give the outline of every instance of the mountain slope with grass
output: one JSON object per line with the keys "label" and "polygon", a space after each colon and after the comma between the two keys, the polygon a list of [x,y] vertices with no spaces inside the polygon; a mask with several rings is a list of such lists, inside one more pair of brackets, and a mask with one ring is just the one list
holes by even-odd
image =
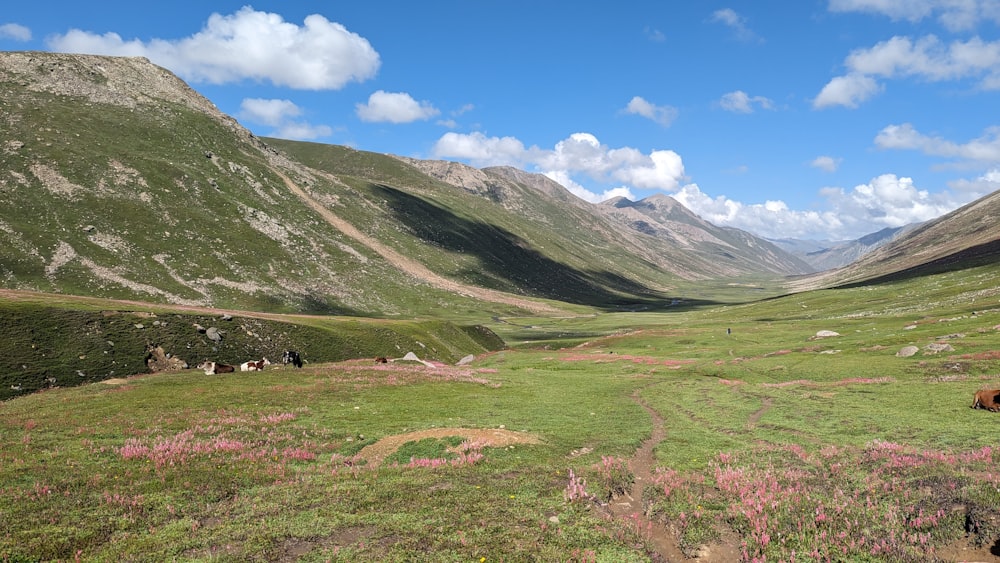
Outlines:
{"label": "mountain slope with grass", "polygon": [[797,270],[794,258],[754,260],[757,239],[747,234],[719,239],[725,244],[705,250],[629,227],[616,215],[581,201],[544,177],[501,168],[479,170],[454,163],[405,159],[334,146],[257,138],[172,74],[144,59],[31,52],[0,52],[0,159],[0,285],[5,288],[236,309],[372,316],[436,314],[443,310],[542,311],[579,304],[610,309],[660,306],[672,302],[677,284],[734,276],[778,277]]}
{"label": "mountain slope with grass", "polygon": [[871,284],[969,268],[1000,261],[1000,190],[977,200],[941,217],[910,229],[852,263],[841,268],[794,280],[789,286],[794,290],[800,290],[851,284]]}

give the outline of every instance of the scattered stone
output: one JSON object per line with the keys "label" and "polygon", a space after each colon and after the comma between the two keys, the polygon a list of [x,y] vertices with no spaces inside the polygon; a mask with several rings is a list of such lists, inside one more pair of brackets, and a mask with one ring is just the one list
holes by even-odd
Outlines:
{"label": "scattered stone", "polygon": [[897,357],[910,357],[915,355],[919,350],[918,346],[914,346],[910,345],[912,346],[907,346],[898,351],[896,354]]}
{"label": "scattered stone", "polygon": [[816,333],[815,338],[819,338],[836,337],[841,335],[834,331],[825,330],[821,330]]}
{"label": "scattered stone", "polygon": [[205,335],[211,340],[215,342],[220,342],[223,337],[222,332],[218,328],[214,327],[210,327],[205,331]]}
{"label": "scattered stone", "polygon": [[146,361],[147,366],[151,372],[176,371],[188,369],[189,365],[182,359],[166,353],[161,346],[151,347],[147,347],[148,355]]}
{"label": "scattered stone", "polygon": [[201,325],[197,323],[192,324],[196,330],[200,333],[205,334],[207,329]]}
{"label": "scattered stone", "polygon": [[230,321],[234,318],[231,315],[227,314],[223,314],[221,318],[221,320],[226,321]]}
{"label": "scattered stone", "polygon": [[143,324],[141,323],[137,323],[133,326],[137,329],[141,329],[140,330],[145,328]]}
{"label": "scattered stone", "polygon": [[466,365],[470,363],[475,359],[474,355],[471,355],[471,354],[464,357],[460,360],[458,361],[456,365],[461,366],[462,366]]}
{"label": "scattered stone", "polygon": [[925,354],[936,354],[942,352],[953,352],[954,348],[950,344],[944,343],[931,343],[924,347]]}

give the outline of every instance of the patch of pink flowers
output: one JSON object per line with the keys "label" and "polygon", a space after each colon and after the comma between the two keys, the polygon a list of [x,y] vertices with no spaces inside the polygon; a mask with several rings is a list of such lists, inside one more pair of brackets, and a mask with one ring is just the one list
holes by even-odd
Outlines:
{"label": "patch of pink flowers", "polygon": [[586,480],[576,475],[572,468],[569,471],[569,480],[563,493],[564,499],[568,502],[573,502],[579,500],[590,501],[596,497],[586,492]]}
{"label": "patch of pink flowers", "polygon": [[[726,505],[725,515],[743,537],[741,556],[743,561],[842,560],[863,559],[920,560],[934,557],[933,531],[955,515],[939,506],[941,493],[960,499],[963,477],[993,468],[995,448],[987,447],[964,453],[916,449],[890,442],[874,441],[861,451],[845,448],[826,448],[813,455],[800,446],[772,446],[752,453],[720,454],[714,466],[714,482]],[[668,497],[686,484],[674,470],[657,470],[654,482],[661,486]],[[933,476],[935,487],[914,487],[912,481]]]}
{"label": "patch of pink flowers", "polygon": [[485,457],[480,450],[488,444],[483,441],[467,441],[463,442],[454,449],[455,457],[451,459],[437,458],[411,458],[409,463],[401,467],[408,468],[435,468],[449,466],[454,467],[458,467],[466,465],[474,465]]}

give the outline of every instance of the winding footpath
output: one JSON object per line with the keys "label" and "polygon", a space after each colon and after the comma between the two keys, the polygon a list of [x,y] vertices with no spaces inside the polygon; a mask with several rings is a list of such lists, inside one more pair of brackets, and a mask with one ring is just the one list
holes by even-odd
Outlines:
{"label": "winding footpath", "polygon": [[608,506],[613,517],[634,522],[639,528],[640,535],[644,535],[658,557],[657,561],[672,562],[679,562],[688,560],[678,546],[671,531],[662,523],[649,519],[646,515],[642,500],[645,487],[653,482],[653,472],[655,465],[654,448],[666,438],[666,432],[663,417],[640,397],[640,389],[632,394],[632,399],[642,407],[652,418],[653,426],[652,432],[627,463],[634,476],[635,480],[630,491],[623,496],[614,498],[610,501]]}

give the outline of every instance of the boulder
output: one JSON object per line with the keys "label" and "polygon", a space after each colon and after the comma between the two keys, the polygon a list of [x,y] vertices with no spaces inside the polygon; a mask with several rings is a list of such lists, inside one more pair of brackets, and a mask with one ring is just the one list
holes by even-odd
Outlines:
{"label": "boulder", "polygon": [[896,354],[897,357],[910,357],[916,354],[919,350],[918,346],[914,346],[910,345],[912,346],[907,346],[899,350]]}

